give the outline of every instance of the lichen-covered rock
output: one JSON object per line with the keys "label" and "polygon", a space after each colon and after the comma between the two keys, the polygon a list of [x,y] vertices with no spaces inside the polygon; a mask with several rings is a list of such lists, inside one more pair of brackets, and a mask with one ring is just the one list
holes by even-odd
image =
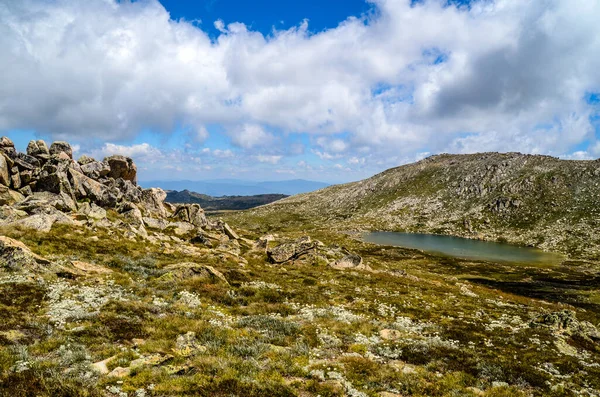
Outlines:
{"label": "lichen-covered rock", "polygon": [[370,267],[369,267],[363,263],[362,257],[356,254],[348,254],[332,263],[331,262],[329,266],[335,269],[340,270],[350,269],[361,270],[370,270]]}
{"label": "lichen-covered rock", "polygon": [[60,153],[64,153],[71,159],[73,158],[73,154],[71,146],[69,143],[62,141],[56,141],[51,144],[49,151],[51,155],[59,155]]}
{"label": "lichen-covered rock", "polygon": [[94,219],[98,220],[106,218],[107,213],[105,209],[101,207],[92,202],[92,204],[85,202],[79,205],[78,213],[88,218]]}
{"label": "lichen-covered rock", "polygon": [[1,154],[0,155],[0,184],[6,186],[10,186],[11,179],[10,178],[10,169],[5,156]]}
{"label": "lichen-covered rock", "polygon": [[577,335],[582,337],[600,341],[600,331],[592,324],[586,321],[579,321],[576,316],[576,312],[569,310],[561,310],[563,311],[554,312],[542,315],[536,318],[531,324],[532,327],[544,327],[548,328],[557,334],[573,335]]}
{"label": "lichen-covered rock", "polygon": [[48,158],[50,154],[49,148],[43,140],[31,140],[28,145],[27,150],[27,154],[30,156],[44,158]]}
{"label": "lichen-covered rock", "polygon": [[316,244],[311,241],[310,237],[306,236],[292,242],[284,243],[267,250],[267,254],[268,258],[271,263],[284,263],[298,258],[304,255],[306,255],[316,250]]}
{"label": "lichen-covered rock", "polygon": [[9,205],[23,201],[25,198],[21,193],[14,191],[3,185],[0,185],[0,205]]}
{"label": "lichen-covered rock", "polygon": [[7,270],[14,271],[26,269],[27,270],[33,270],[48,267],[52,263],[48,260],[32,252],[26,245],[21,242],[5,236],[0,236],[0,268]]}
{"label": "lichen-covered rock", "polygon": [[166,193],[162,189],[158,188],[151,188],[149,189],[143,189],[141,197],[141,205],[145,214],[152,216],[157,216],[165,218],[169,215],[164,205],[163,204],[166,197]]}
{"label": "lichen-covered rock", "polygon": [[6,154],[9,158],[14,158],[16,155],[16,150],[14,146],[14,143],[8,137],[4,136],[0,138],[0,152],[2,152]]}
{"label": "lichen-covered rock", "polygon": [[72,197],[75,197],[72,187],[65,172],[61,172],[59,171],[42,177],[37,181],[36,186],[36,191],[41,192],[49,192],[58,194],[60,193],[64,193]]}
{"label": "lichen-covered rock", "polygon": [[98,179],[106,177],[110,172],[110,166],[105,162],[96,161],[90,158],[87,158],[92,161],[81,163],[82,159],[79,160],[79,164],[81,165],[81,170],[87,177],[98,180]]}
{"label": "lichen-covered rock", "polygon": [[49,192],[36,192],[26,198],[15,207],[30,214],[39,212],[39,210],[45,207],[53,207],[58,210],[64,212],[70,212],[78,210],[75,202],[71,197],[64,193],[59,193],[57,194]]}
{"label": "lichen-covered rock", "polygon": [[165,267],[166,273],[159,278],[163,281],[178,281],[192,278],[204,280],[208,283],[218,283],[229,284],[223,274],[211,266],[194,263],[178,263],[180,264],[175,264]]}
{"label": "lichen-covered rock", "polygon": [[96,160],[86,155],[82,155],[76,162],[82,166],[86,165],[90,163],[96,162]]}
{"label": "lichen-covered rock", "polygon": [[119,155],[114,155],[103,159],[109,166],[110,170],[108,176],[115,179],[122,178],[123,180],[130,181],[137,184],[137,168],[131,158]]}

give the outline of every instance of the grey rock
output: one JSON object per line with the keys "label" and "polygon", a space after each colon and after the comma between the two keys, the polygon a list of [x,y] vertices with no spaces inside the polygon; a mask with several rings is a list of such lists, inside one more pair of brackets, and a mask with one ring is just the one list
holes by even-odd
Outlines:
{"label": "grey rock", "polygon": [[21,193],[14,191],[5,186],[0,185],[0,205],[10,205],[21,202],[25,199]]}
{"label": "grey rock", "polygon": [[22,186],[20,175],[18,172],[18,170],[11,175],[11,187],[15,190],[19,190]]}
{"label": "grey rock", "polygon": [[0,138],[0,151],[5,153],[8,157],[13,158],[16,156],[16,150],[14,146],[14,143],[7,137],[4,136]]}
{"label": "grey rock", "polygon": [[47,159],[50,154],[49,149],[46,144],[43,140],[31,140],[28,145],[27,150],[27,155],[35,157],[41,157]]}
{"label": "grey rock", "polygon": [[77,160],[78,164],[79,164],[82,166],[86,165],[90,163],[96,162],[96,160],[95,159],[85,155],[83,155]]}
{"label": "grey rock", "polygon": [[143,189],[141,203],[145,213],[152,215],[163,217],[169,216],[163,204],[166,197],[166,192],[159,188],[151,188],[149,189]]}
{"label": "grey rock", "polygon": [[267,250],[267,254],[268,258],[271,263],[283,263],[297,259],[316,250],[316,244],[311,241],[310,237],[306,236],[292,242],[284,243]]}
{"label": "grey rock", "polygon": [[81,164],[81,170],[86,176],[97,180],[101,178],[106,177],[110,172],[110,168],[108,164],[109,163],[97,161],[90,159],[91,161]]}
{"label": "grey rock", "polygon": [[57,194],[49,192],[37,192],[32,194],[16,205],[16,208],[24,211],[30,214],[33,214],[46,207],[52,207],[63,212],[73,212],[77,210],[77,207],[75,202],[69,195],[62,193]]}
{"label": "grey rock", "polygon": [[220,283],[230,285],[222,273],[211,266],[187,262],[185,263],[181,263],[170,265],[165,268],[166,273],[160,277],[161,280],[166,281],[173,281],[190,279],[192,278],[204,280],[209,283]]}
{"label": "grey rock", "polygon": [[32,252],[26,245],[21,242],[5,236],[0,236],[0,268],[12,271],[27,269],[46,268],[52,263],[50,261]]}
{"label": "grey rock", "polygon": [[10,184],[10,176],[9,167],[6,159],[5,156],[0,154],[0,184],[1,184],[8,187]]}
{"label": "grey rock", "polygon": [[62,141],[56,141],[51,144],[49,151],[51,155],[59,155],[60,153],[64,153],[71,159],[73,158],[73,154],[71,146],[69,143]]}
{"label": "grey rock", "polygon": [[338,270],[352,269],[357,270],[371,270],[368,266],[363,263],[362,257],[356,254],[349,254],[328,265],[331,267]]}
{"label": "grey rock", "polygon": [[71,197],[75,197],[73,190],[69,181],[66,173],[58,171],[58,172],[42,177],[37,181],[36,186],[36,191],[44,191],[58,194],[59,193],[65,193]]}

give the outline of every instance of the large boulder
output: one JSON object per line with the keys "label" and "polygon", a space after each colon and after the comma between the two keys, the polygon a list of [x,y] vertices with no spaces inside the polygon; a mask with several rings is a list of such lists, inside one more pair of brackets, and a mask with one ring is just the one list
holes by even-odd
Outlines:
{"label": "large boulder", "polygon": [[15,206],[17,209],[22,210],[30,214],[35,214],[45,207],[52,207],[63,212],[73,212],[77,210],[76,202],[68,195],[64,193],[36,192],[26,198]]}
{"label": "large boulder", "polygon": [[316,251],[316,243],[311,241],[310,237],[304,236],[295,241],[281,244],[267,250],[267,254],[268,258],[271,263],[283,263],[297,259],[303,256]]}
{"label": "large boulder", "polygon": [[69,175],[75,197],[79,199],[89,198],[91,200],[98,203],[104,203],[109,189],[104,185],[96,181],[73,169],[69,169]]}
{"label": "large boulder", "polygon": [[64,153],[71,159],[73,158],[73,154],[72,149],[69,143],[62,141],[56,141],[51,144],[49,151],[51,155],[59,155],[60,153]]}
{"label": "large boulder", "polygon": [[144,189],[142,193],[141,204],[143,207],[145,213],[149,215],[158,216],[163,218],[168,216],[167,210],[163,204],[166,197],[166,192],[159,188],[151,188],[149,189]]}
{"label": "large boulder", "polygon": [[115,179],[122,178],[123,180],[130,181],[137,184],[137,168],[131,158],[119,155],[114,155],[103,159],[109,165],[110,169],[108,176]]}
{"label": "large boulder", "polygon": [[14,143],[7,137],[4,136],[0,138],[0,152],[4,152],[8,157],[13,158],[16,156],[16,150],[14,146]]}
{"label": "large boulder", "polygon": [[194,263],[180,263],[178,264],[170,265],[165,268],[166,272],[159,278],[163,281],[180,281],[190,279],[197,279],[205,281],[208,283],[220,283],[228,285],[229,284],[223,274],[211,266]]}
{"label": "large boulder", "polygon": [[4,236],[0,236],[0,268],[13,271],[28,268],[32,269],[39,268],[43,268],[49,266],[51,262],[44,258],[32,252],[26,245],[19,241]]}
{"label": "large boulder", "polygon": [[9,166],[7,160],[4,155],[0,154],[0,184],[1,184],[5,186],[9,186],[10,184],[10,177]]}
{"label": "large boulder", "polygon": [[43,140],[31,140],[28,145],[27,150],[27,154],[34,157],[47,159],[50,154],[49,148]]}
{"label": "large boulder", "polygon": [[25,198],[21,193],[14,191],[5,186],[0,185],[0,205],[11,205],[23,201]]}
{"label": "large boulder", "polygon": [[[81,170],[87,177],[98,180],[98,179],[106,177],[110,172],[110,166],[105,162],[96,161],[90,158],[84,159],[83,157],[78,161],[81,166]],[[88,161],[88,159],[92,161]]]}
{"label": "large boulder", "polygon": [[20,170],[35,170],[41,167],[40,161],[36,157],[30,156],[24,153],[18,153],[14,159],[15,164],[17,165]]}
{"label": "large boulder", "polygon": [[362,257],[356,254],[349,253],[343,257],[329,264],[330,267],[339,270],[344,270],[348,269],[357,270],[371,270],[369,266],[363,263]]}
{"label": "large boulder", "polygon": [[172,218],[176,219],[181,221],[190,223],[197,227],[203,228],[203,227],[207,226],[208,222],[203,209],[201,208],[199,204],[179,204],[176,208]]}
{"label": "large boulder", "polygon": [[59,171],[57,172],[44,176],[37,180],[36,187],[36,191],[41,192],[49,192],[57,194],[61,193],[65,193],[70,196],[74,197],[73,189],[68,179],[67,173]]}

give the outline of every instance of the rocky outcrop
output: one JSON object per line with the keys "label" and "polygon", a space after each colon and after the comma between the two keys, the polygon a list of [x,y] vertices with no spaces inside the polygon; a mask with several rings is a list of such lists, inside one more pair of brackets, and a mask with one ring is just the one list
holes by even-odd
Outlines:
{"label": "rocky outcrop", "polygon": [[[235,257],[240,254],[239,244],[233,244],[239,237],[230,226],[220,221],[210,222],[199,204],[173,205],[165,202],[166,192],[158,188],[144,189],[137,185],[137,168],[132,159],[118,155],[108,157],[100,161],[84,155],[75,162],[71,146],[65,142],[54,142],[49,148],[43,140],[31,140],[27,148],[27,153],[18,153],[11,140],[3,136],[0,140],[0,227],[25,228],[48,233],[56,224],[85,226],[93,230],[97,228],[110,229],[108,233],[131,239],[143,239],[155,244],[160,244],[170,250],[171,243],[192,239],[196,236],[207,236],[207,246],[218,245]],[[216,275],[208,268],[199,269],[199,273]],[[231,240],[230,246],[223,245]]]}
{"label": "rocky outcrop", "polygon": [[313,252],[316,250],[316,244],[312,241],[310,237],[306,236],[300,238],[295,241],[281,244],[267,250],[267,255],[270,262],[273,263],[279,264],[291,261]]}

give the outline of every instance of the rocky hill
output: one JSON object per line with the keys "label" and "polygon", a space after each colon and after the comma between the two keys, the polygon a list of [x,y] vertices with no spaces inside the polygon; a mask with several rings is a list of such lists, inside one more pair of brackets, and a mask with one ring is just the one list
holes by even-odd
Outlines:
{"label": "rocky hill", "polygon": [[172,203],[196,203],[202,206],[207,211],[213,212],[217,211],[244,210],[253,208],[270,203],[288,197],[287,195],[279,194],[266,194],[247,196],[227,196],[215,197],[186,190],[181,191],[167,191],[166,201]]}
{"label": "rocky hill", "polygon": [[378,230],[418,232],[453,235],[479,239],[507,241],[562,252],[574,257],[600,258],[600,161],[567,161],[551,157],[516,153],[481,153],[465,155],[436,155],[415,163],[391,169],[359,182],[329,187],[321,191],[294,196],[250,212],[264,218],[273,213],[284,213],[292,217],[305,219],[307,223],[322,224],[342,230]]}

